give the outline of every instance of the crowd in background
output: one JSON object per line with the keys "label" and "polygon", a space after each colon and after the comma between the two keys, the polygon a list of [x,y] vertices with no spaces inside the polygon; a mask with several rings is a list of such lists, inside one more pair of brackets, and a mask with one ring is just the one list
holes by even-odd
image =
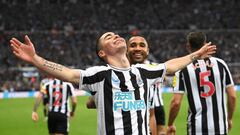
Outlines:
{"label": "crowd in background", "polygon": [[102,32],[113,31],[127,39],[132,35],[144,35],[150,44],[150,58],[157,62],[163,62],[169,59],[181,56],[187,53],[185,47],[186,40],[185,39],[187,33],[196,30],[203,30],[208,35],[208,40],[217,45],[218,49],[217,56],[225,60],[230,66],[235,82],[240,84],[240,56],[238,52],[240,52],[240,16],[238,13],[240,10],[240,2],[236,0],[218,0],[214,1],[200,0],[185,0],[181,1],[173,0],[141,0],[141,2],[137,0],[120,0],[116,1],[104,0],[84,0],[80,1],[74,0],[0,0],[0,62],[1,60],[0,82],[1,90],[9,91],[14,90],[25,90],[34,89],[37,85],[39,77],[24,77],[21,68],[32,66],[16,59],[10,52],[9,43],[9,39],[14,36],[18,37],[22,39],[24,34],[28,34],[35,45],[37,53],[47,59],[65,65],[83,69],[100,63],[95,53],[96,40]]}

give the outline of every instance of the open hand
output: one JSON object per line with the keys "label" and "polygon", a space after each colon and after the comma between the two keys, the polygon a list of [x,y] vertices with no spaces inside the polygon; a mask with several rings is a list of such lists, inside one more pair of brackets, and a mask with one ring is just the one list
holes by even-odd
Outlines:
{"label": "open hand", "polygon": [[196,50],[196,54],[198,58],[199,59],[203,59],[209,57],[213,54],[216,53],[216,48],[217,50],[216,45],[211,45],[211,42],[209,42],[205,44],[202,48],[197,51]]}
{"label": "open hand", "polygon": [[18,58],[23,60],[29,63],[32,63],[34,55],[36,55],[35,49],[31,41],[27,35],[25,35],[25,43],[20,42],[18,39],[14,38],[13,37],[10,41],[10,45],[15,56],[19,57]]}

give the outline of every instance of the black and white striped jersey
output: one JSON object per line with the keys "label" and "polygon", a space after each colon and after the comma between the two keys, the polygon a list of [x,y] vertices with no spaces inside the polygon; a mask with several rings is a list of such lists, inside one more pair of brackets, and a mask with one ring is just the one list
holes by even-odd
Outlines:
{"label": "black and white striped jersey", "polygon": [[[149,107],[152,108],[160,106],[163,106],[162,91],[161,87],[162,83],[158,82],[155,84],[154,84],[151,86],[149,88],[150,92],[149,90]],[[143,62],[145,63],[143,64],[148,64],[148,66],[155,66],[159,64],[146,60],[148,61]]]}
{"label": "black and white striped jersey", "polygon": [[45,84],[53,80],[54,79],[49,78],[45,78],[41,80],[40,85],[40,92],[43,93],[43,98],[46,99],[48,98],[46,92],[45,88],[44,87]]}
{"label": "black and white striped jersey", "polygon": [[163,106],[162,90],[162,85],[161,87],[162,83],[157,83],[153,85],[150,87],[149,97],[150,103],[150,108],[159,107],[159,106]]}
{"label": "black and white striped jersey", "polygon": [[64,82],[60,80],[56,79],[53,80],[45,84],[44,87],[48,98],[49,108],[49,112],[59,112],[67,115],[68,117],[70,113],[70,107],[69,98],[75,96],[74,89],[73,85],[72,84],[68,82]]}
{"label": "black and white striped jersey", "polygon": [[231,74],[225,62],[218,58],[212,57],[207,59],[194,61],[194,62],[190,64],[184,69],[177,73],[176,74],[176,85],[174,89],[175,93],[186,93],[187,95],[189,105],[188,120],[188,134],[227,134],[228,130],[227,114],[226,99],[226,87],[231,86],[229,85],[234,85]]}
{"label": "black and white striped jersey", "polygon": [[149,86],[150,86],[156,83],[156,81],[161,81],[166,72],[165,64],[160,64],[156,66],[150,66],[142,64],[136,64],[138,65],[133,65],[129,68],[119,68],[113,67],[109,65],[105,66],[97,66],[81,71],[80,85],[80,89],[85,89],[90,90],[93,92],[97,92],[96,104],[98,113],[98,134],[101,135],[149,135],[149,122],[148,113],[149,113],[147,105],[148,103],[148,96]]}

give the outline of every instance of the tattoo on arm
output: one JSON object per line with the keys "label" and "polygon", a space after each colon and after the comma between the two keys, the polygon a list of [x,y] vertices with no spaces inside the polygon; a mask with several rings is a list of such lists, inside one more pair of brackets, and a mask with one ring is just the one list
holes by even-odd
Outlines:
{"label": "tattoo on arm", "polygon": [[59,64],[54,63],[46,60],[44,60],[44,62],[43,66],[44,66],[50,69],[51,70],[56,71],[54,70],[62,71],[63,70],[63,66]]}
{"label": "tattoo on arm", "polygon": [[36,112],[39,105],[41,101],[42,100],[37,98],[33,108],[33,111]]}

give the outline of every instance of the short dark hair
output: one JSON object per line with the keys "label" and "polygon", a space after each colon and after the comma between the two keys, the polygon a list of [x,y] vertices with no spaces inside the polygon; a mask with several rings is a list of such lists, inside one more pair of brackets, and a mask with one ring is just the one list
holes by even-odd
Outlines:
{"label": "short dark hair", "polygon": [[200,49],[205,43],[206,41],[206,34],[202,32],[190,32],[187,36],[187,42],[190,46],[193,51]]}
{"label": "short dark hair", "polygon": [[96,44],[96,45],[95,49],[97,57],[103,62],[105,62],[103,58],[101,58],[98,54],[99,52],[102,48],[102,46],[100,42],[100,37],[101,37],[100,35],[98,39],[97,37]]}

